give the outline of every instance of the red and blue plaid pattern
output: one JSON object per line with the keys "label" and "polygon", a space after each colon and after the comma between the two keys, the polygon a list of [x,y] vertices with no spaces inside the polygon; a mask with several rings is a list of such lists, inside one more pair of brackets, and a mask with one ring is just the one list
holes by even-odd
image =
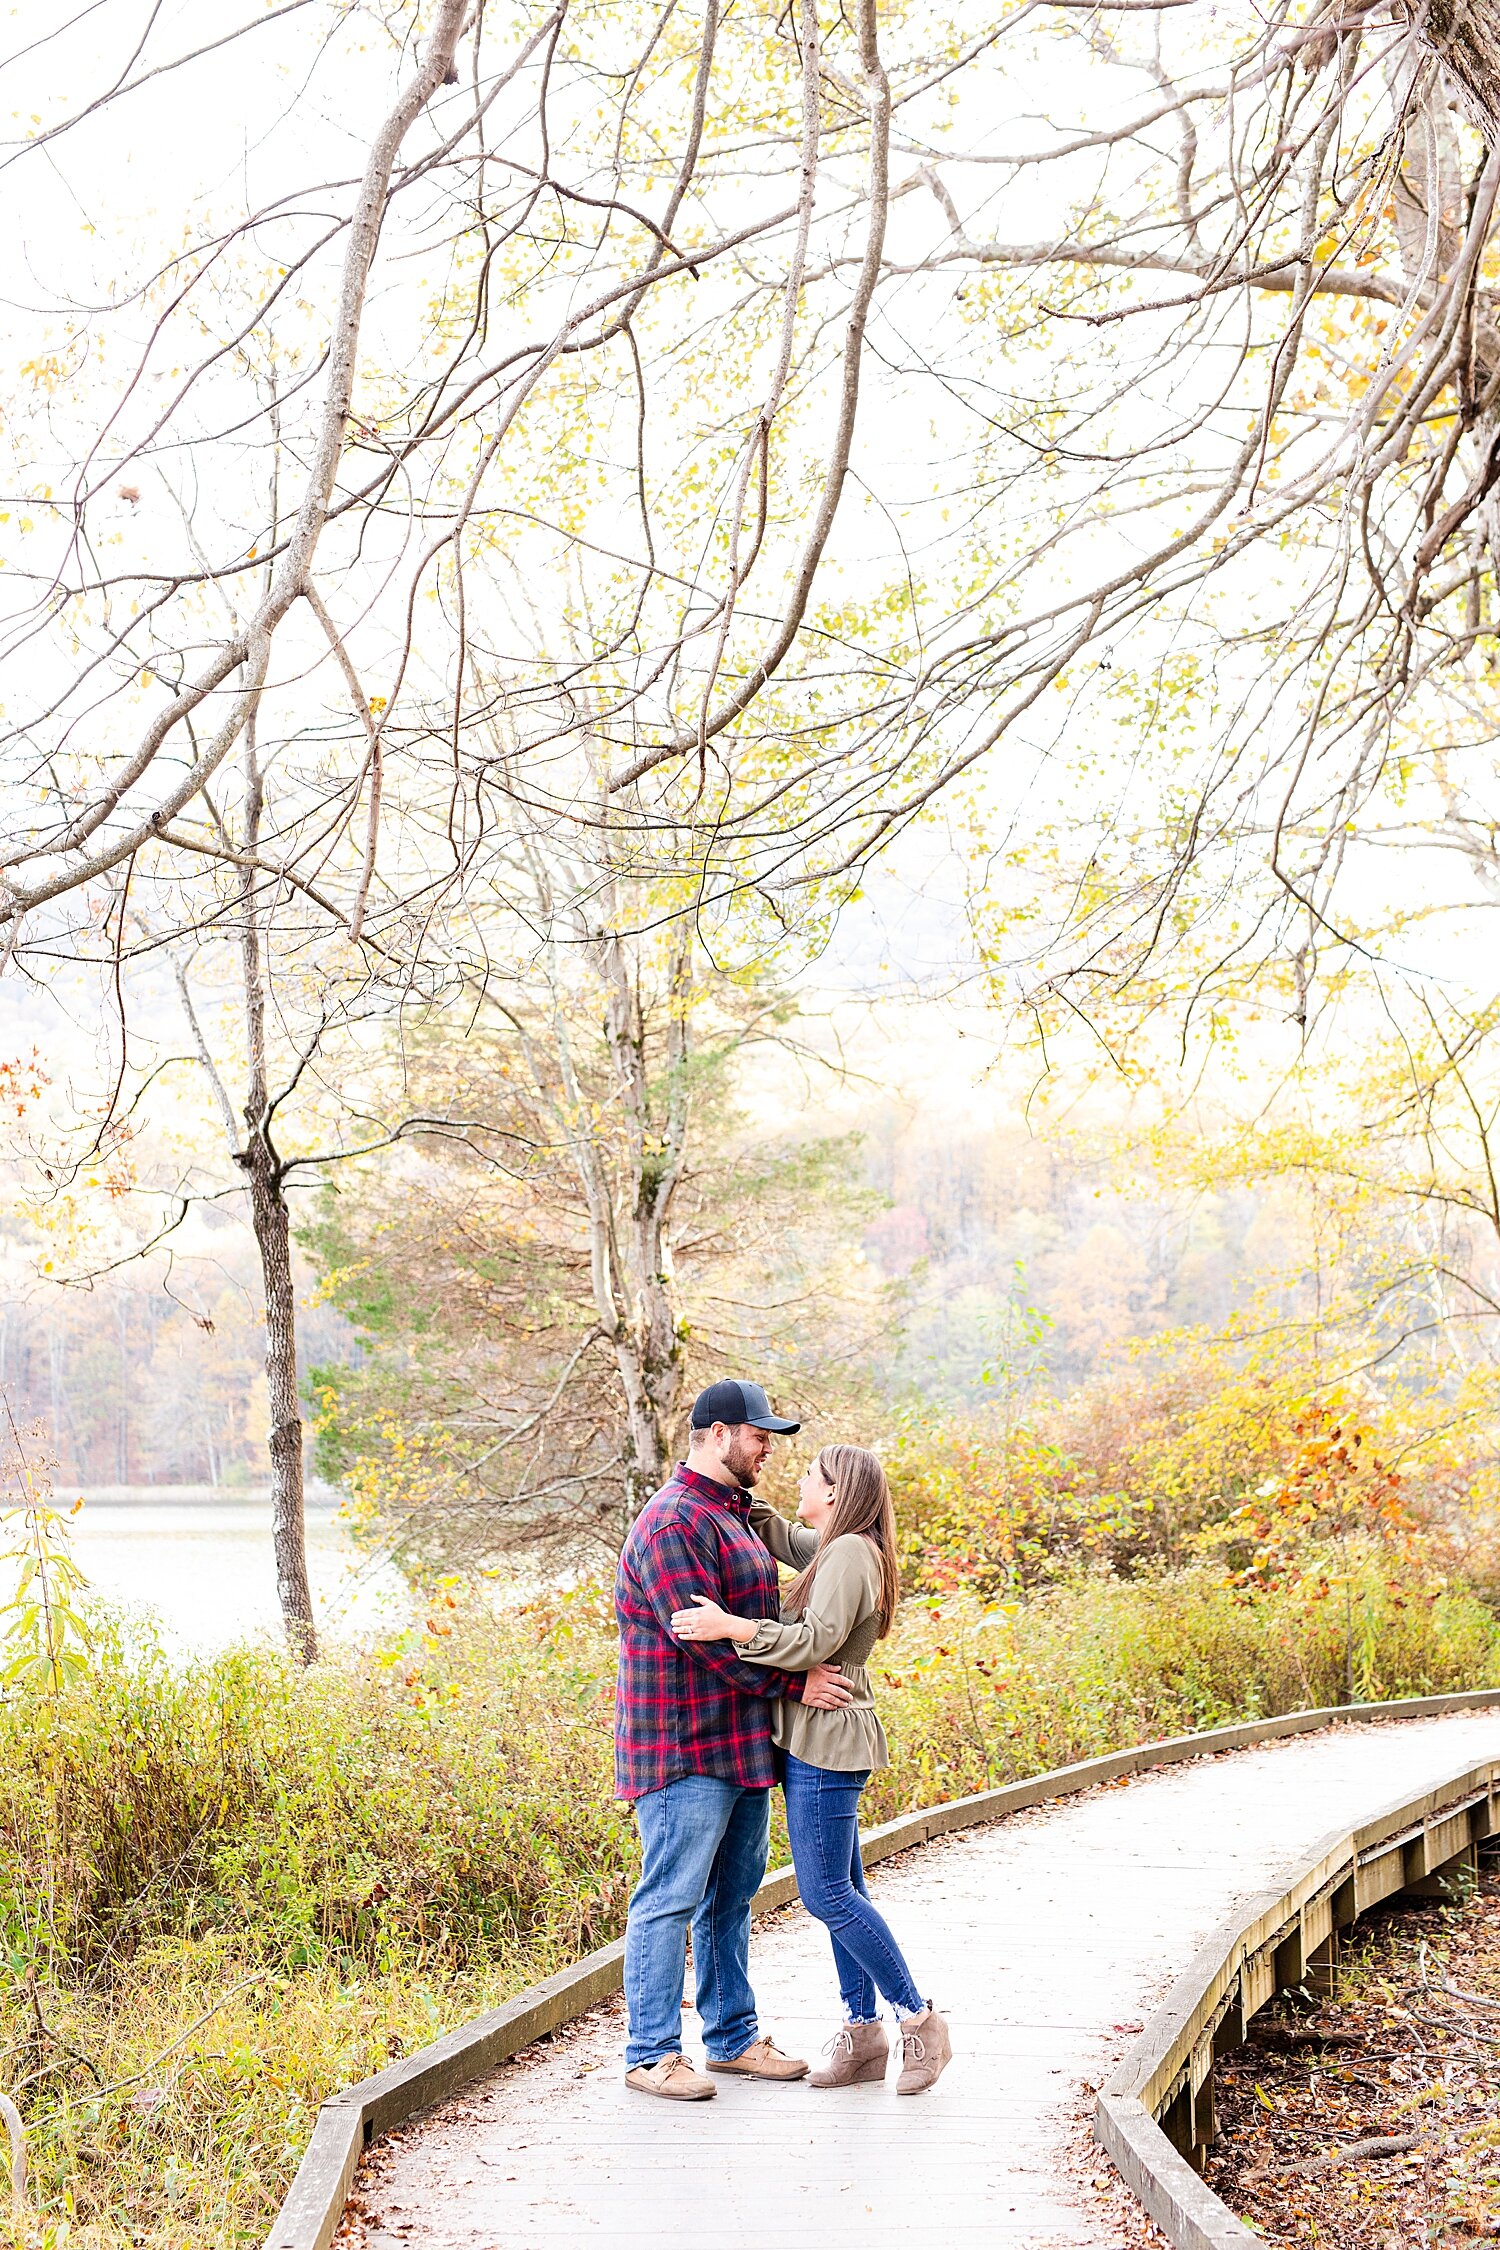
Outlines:
{"label": "red and blue plaid pattern", "polygon": [[804,1676],[741,1662],[729,1641],[683,1643],[672,1634],[669,1620],[697,1594],[708,1595],[733,1614],[758,1618],[780,1616],[776,1564],[748,1524],[750,1494],[719,1484],[681,1464],[641,1512],[627,1537],[616,1573],[615,1603],[620,1633],[616,1706],[616,1795],[634,1800],[688,1774],[707,1774],[750,1788],[770,1788],[775,1778],[769,1716],[769,1699],[800,1693]]}

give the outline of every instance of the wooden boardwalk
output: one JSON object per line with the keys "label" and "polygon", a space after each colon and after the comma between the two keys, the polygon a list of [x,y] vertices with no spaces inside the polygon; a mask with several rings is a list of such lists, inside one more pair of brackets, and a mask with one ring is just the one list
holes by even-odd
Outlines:
{"label": "wooden boardwalk", "polygon": [[[373,2148],[360,2170],[350,2236],[374,2250],[617,2250],[686,2238],[773,2250],[852,2250],[903,2229],[940,2245],[1029,2245],[1031,2250],[1113,2250],[1153,2238],[1119,2196],[1090,2187],[1106,2162],[1086,2144],[1089,2099],[1169,1983],[1239,1900],[1271,1883],[1330,1831],[1500,1753],[1500,1713],[1339,1728],[1149,1773],[928,1845],[873,1870],[870,1880],[923,1985],[951,2017],[957,2058],[930,2095],[897,2101],[891,2084],[831,2092],[721,2080],[714,2103],[676,2107],[631,2094],[622,2083],[620,2004],[611,2002]],[[825,1934],[797,1909],[758,1926],[751,1961],[764,2024],[787,2050],[813,2056],[837,2026],[837,1999]],[[686,2015],[686,2047],[695,2050],[696,2019]]]}

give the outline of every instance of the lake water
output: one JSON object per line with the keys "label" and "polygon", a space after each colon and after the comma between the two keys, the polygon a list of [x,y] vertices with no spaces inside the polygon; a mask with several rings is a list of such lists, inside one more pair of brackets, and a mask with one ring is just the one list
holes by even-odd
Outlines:
{"label": "lake water", "polygon": [[[153,1617],[168,1644],[182,1651],[211,1651],[241,1641],[280,1636],[267,1494],[201,1487],[115,1488],[84,1493],[84,1506],[72,1521],[74,1556],[90,1583],[91,1594]],[[309,1571],[320,1633],[341,1639],[395,1639],[410,1616],[410,1599],[399,1573],[358,1553],[338,1516],[335,1494],[317,1487],[309,1500],[307,1526]],[[77,1493],[61,1488],[57,1500],[68,1505]]]}

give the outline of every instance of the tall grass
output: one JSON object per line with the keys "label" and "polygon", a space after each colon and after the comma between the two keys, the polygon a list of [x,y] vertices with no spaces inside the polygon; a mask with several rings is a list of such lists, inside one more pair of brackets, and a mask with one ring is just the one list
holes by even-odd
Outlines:
{"label": "tall grass", "polygon": [[963,1598],[908,1604],[902,1625],[875,1655],[894,1763],[866,1791],[867,1808],[879,1817],[1152,1738],[1346,1700],[1348,1616],[1354,1615],[1354,1697],[1366,1701],[1500,1684],[1500,1631],[1488,1609],[1468,1591],[1395,1584],[1377,1558],[1362,1570],[1350,1604],[1308,1601],[1292,1590],[1248,1600],[1225,1584],[1221,1571],[1205,1565],[1126,1581],[1102,1574],[1081,1578],[1019,1604],[976,1604]]}
{"label": "tall grass", "polygon": [[[589,1588],[507,1620],[463,1623],[436,1658],[342,1657],[304,1674],[264,1650],[174,1668],[158,1652],[105,1639],[89,1674],[56,1701],[20,1700],[0,1710],[0,2082],[18,2093],[32,2146],[43,2243],[241,2246],[262,2231],[290,2177],[319,2099],[620,1930],[635,1853],[630,1816],[610,1799],[613,1648],[604,1593]],[[869,1792],[872,1818],[1149,1736],[1339,1698],[1345,1663],[1343,1618],[1279,1597],[1247,1605],[1206,1569],[1126,1583],[1086,1577],[1021,1606],[913,1603],[875,1660],[895,1761]],[[1463,1593],[1394,1592],[1375,1571],[1360,1600],[1359,1692],[1379,1696],[1500,1682],[1500,1637],[1483,1607]]]}

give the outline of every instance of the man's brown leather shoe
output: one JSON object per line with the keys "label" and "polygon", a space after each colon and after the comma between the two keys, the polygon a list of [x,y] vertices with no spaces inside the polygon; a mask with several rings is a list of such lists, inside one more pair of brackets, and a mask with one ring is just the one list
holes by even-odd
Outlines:
{"label": "man's brown leather shoe", "polygon": [[716,2096],[717,2090],[680,2052],[670,2054],[651,2066],[638,2066],[626,2072],[626,2084],[635,2090],[664,2099],[680,2101],[705,2100]]}
{"label": "man's brown leather shoe", "polygon": [[779,2081],[799,2080],[807,2074],[809,2066],[806,2061],[789,2057],[781,2052],[767,2035],[762,2035],[737,2057],[726,2060],[708,2059],[709,2071]]}

